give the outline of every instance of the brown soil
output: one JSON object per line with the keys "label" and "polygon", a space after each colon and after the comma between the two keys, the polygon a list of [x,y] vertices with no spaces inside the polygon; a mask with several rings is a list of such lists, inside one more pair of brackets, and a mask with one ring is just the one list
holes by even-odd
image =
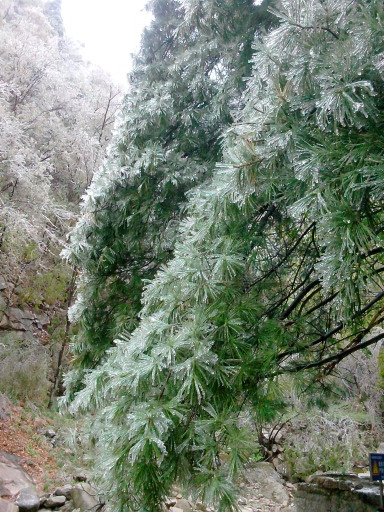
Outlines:
{"label": "brown soil", "polygon": [[0,415],[0,451],[18,456],[20,459],[19,463],[28,474],[32,477],[40,491],[44,491],[44,482],[47,480],[56,480],[58,471],[56,465],[55,450],[45,436],[40,433],[41,429],[49,428],[52,422],[47,419],[39,417],[34,418],[30,412],[23,408],[8,404],[6,414]]}

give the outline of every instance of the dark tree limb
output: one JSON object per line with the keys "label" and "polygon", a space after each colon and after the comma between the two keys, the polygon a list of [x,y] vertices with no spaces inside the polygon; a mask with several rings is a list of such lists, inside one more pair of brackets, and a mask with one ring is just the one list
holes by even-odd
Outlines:
{"label": "dark tree limb", "polygon": [[308,294],[310,290],[319,284],[320,284],[320,280],[316,279],[307,285],[297,296],[290,305],[283,313],[280,318],[282,320],[286,319],[294,310],[300,303],[304,297]]}
{"label": "dark tree limb", "polygon": [[307,370],[313,368],[323,367],[329,363],[338,363],[345,358],[355,352],[362,349],[367,347],[379,341],[384,338],[384,332],[379,334],[363,342],[358,343],[354,345],[348,349],[342,350],[338,353],[320,360],[309,363],[303,363],[284,368],[284,373],[291,373],[303,370]]}
{"label": "dark tree limb", "polygon": [[260,282],[266,279],[282,266],[284,263],[300,244],[307,234],[315,227],[316,223],[312,222],[304,232],[300,235],[295,243],[291,248],[287,250],[283,258],[275,265],[265,274],[257,279],[247,287],[247,290],[254,286]]}

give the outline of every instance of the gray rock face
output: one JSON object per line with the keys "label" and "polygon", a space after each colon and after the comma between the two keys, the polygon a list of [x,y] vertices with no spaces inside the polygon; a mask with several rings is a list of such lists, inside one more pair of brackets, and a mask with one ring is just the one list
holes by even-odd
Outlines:
{"label": "gray rock face", "polygon": [[59,487],[54,491],[54,495],[59,496],[63,496],[67,499],[71,499],[72,485],[68,484],[65,485],[61,487]]}
{"label": "gray rock face", "polygon": [[86,511],[91,510],[96,511],[98,506],[100,505],[97,492],[89,483],[83,482],[85,483],[76,484],[72,489],[71,494],[71,498],[73,501],[74,508],[78,508],[82,511]]}
{"label": "gray rock face", "polygon": [[35,490],[28,487],[21,490],[19,495],[16,501],[16,504],[19,508],[19,512],[38,512],[40,505],[40,499]]}
{"label": "gray rock face", "polygon": [[19,494],[22,489],[29,488],[33,488],[33,481],[22,468],[18,463],[18,458],[0,451],[0,497],[4,497],[15,500],[17,495]]}
{"label": "gray rock face", "polygon": [[34,323],[40,330],[47,327],[50,323],[50,319],[46,314],[42,313],[40,314],[35,314],[34,317]]}
{"label": "gray rock face", "polygon": [[32,330],[32,324],[35,316],[31,313],[17,308],[9,308],[7,311],[7,315],[9,319],[9,325],[11,329],[23,331]]}
{"label": "gray rock face", "polygon": [[295,499],[295,503],[297,508],[297,512],[306,512],[309,510],[316,510],[316,512],[347,512],[353,510],[353,512],[375,512],[380,505],[380,497],[379,484],[370,482],[369,476],[361,476],[353,473],[349,474],[333,473],[323,473],[325,474],[315,475],[308,480],[308,482],[298,484]]}
{"label": "gray rock face", "polygon": [[[34,329],[36,327],[40,330],[47,328],[50,323],[50,317],[46,314],[42,312],[39,314],[35,314],[27,310],[12,307],[8,307],[6,297],[0,292],[0,330],[14,331],[21,339],[29,340],[33,340]],[[0,291],[10,287],[10,283],[6,284],[4,280],[0,275]]]}
{"label": "gray rock face", "polygon": [[192,512],[192,510],[193,510],[191,505],[187,500],[182,498],[183,499],[178,499],[174,507],[173,507],[170,509],[175,508],[179,509],[184,512]]}
{"label": "gray rock face", "polygon": [[7,500],[0,499],[0,512],[19,512],[19,509],[14,503],[6,501]]}
{"label": "gray rock face", "polygon": [[44,508],[55,508],[62,507],[66,502],[66,497],[64,496],[57,496],[53,495],[49,497],[48,497],[44,504]]}
{"label": "gray rock face", "polygon": [[262,490],[263,496],[267,499],[284,506],[289,503],[289,494],[284,484],[282,479],[274,468],[273,465],[267,462],[261,462],[256,464],[254,468],[248,470],[246,474],[247,481],[257,482]]}
{"label": "gray rock face", "polygon": [[0,325],[0,329],[7,329],[10,327],[9,320],[8,316],[5,313],[4,315],[4,311],[2,311]]}

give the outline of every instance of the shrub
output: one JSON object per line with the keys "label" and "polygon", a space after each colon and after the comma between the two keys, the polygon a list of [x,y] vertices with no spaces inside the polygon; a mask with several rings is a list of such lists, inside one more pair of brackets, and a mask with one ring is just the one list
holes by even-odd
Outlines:
{"label": "shrub", "polygon": [[42,405],[46,403],[50,384],[47,377],[48,371],[48,358],[45,349],[36,341],[23,340],[19,338],[13,333],[11,334],[7,333],[0,338],[0,391],[9,397],[14,400],[28,400],[38,405]]}
{"label": "shrub", "polygon": [[338,418],[333,415],[322,412],[316,414],[313,410],[305,419],[301,418],[298,422],[293,421],[291,426],[292,430],[284,448],[284,457],[289,477],[300,480],[318,471],[335,471],[350,472],[355,464],[366,464],[368,459],[368,449],[366,445],[369,437],[366,432],[362,431],[358,423],[348,417]]}

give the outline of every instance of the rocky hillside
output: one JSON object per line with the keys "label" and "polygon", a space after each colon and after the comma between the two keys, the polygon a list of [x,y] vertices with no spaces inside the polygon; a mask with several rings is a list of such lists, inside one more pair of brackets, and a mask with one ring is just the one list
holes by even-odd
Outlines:
{"label": "rocky hillside", "polygon": [[[0,393],[0,512],[26,512],[40,509],[84,512],[90,510],[108,510],[105,505],[107,494],[93,479],[92,460],[92,447],[87,434],[87,420],[82,422],[32,405],[16,406]],[[309,460],[314,458],[311,448],[315,442],[326,451],[327,445],[321,439],[326,436],[323,425],[328,422],[328,443],[333,443],[338,455],[345,458],[340,461],[343,465],[349,456],[344,431],[347,420],[337,424],[334,416],[322,414],[322,423],[312,411],[312,416],[302,416],[273,428],[264,428],[262,433],[264,456],[272,462],[250,460],[240,487],[241,492],[238,498],[240,512],[307,512],[315,501],[317,511],[345,512],[351,510],[362,512],[374,512],[379,502],[379,485],[371,485],[366,475],[330,472],[320,475],[300,478],[299,471],[302,465],[311,471]],[[216,512],[214,509],[184,493],[182,489],[176,487],[164,504],[164,512]],[[354,448],[362,449],[364,440],[368,444],[378,437],[365,425],[355,423]],[[373,449],[366,446],[366,454],[354,460],[355,466],[360,472],[367,470],[367,452]],[[293,460],[290,450],[293,441],[302,449],[301,456],[294,461],[297,466],[289,467]],[[332,437],[332,430],[338,427],[339,445]],[[329,454],[328,467],[332,464]],[[352,430],[350,418],[349,436]],[[324,465],[317,470],[328,469]],[[286,471],[290,467],[291,475]]]}

